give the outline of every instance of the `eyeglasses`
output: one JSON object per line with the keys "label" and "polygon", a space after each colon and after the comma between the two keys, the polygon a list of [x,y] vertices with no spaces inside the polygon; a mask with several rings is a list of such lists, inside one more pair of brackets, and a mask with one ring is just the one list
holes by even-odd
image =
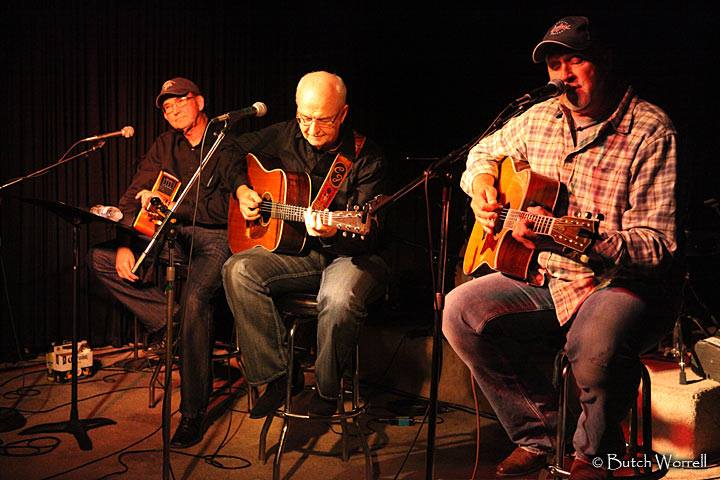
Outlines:
{"label": "eyeglasses", "polygon": [[342,112],[342,108],[338,113],[330,117],[318,118],[314,118],[298,113],[296,115],[296,119],[298,123],[301,127],[309,127],[315,121],[316,126],[322,128],[328,128],[333,126],[336,122],[339,116]]}
{"label": "eyeglasses", "polygon": [[178,98],[177,97],[173,103],[169,100],[162,105],[162,109],[165,114],[169,113],[175,110],[175,109],[184,107],[190,99],[194,98],[194,95],[187,95],[183,97]]}

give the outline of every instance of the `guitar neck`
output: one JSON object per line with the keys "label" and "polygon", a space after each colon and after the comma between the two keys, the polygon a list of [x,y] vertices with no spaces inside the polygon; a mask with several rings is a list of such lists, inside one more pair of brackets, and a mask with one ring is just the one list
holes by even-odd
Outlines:
{"label": "guitar neck", "polygon": [[555,224],[556,218],[544,215],[534,214],[521,210],[504,208],[500,211],[499,218],[503,223],[503,227],[511,230],[514,229],[518,222],[522,219],[528,220],[532,225],[531,229],[534,233],[551,236],[552,234],[552,230]]}
{"label": "guitar neck", "polygon": [[[307,208],[298,206],[274,202],[267,200],[263,200],[260,205],[260,212],[272,218],[286,221],[290,221],[304,223],[304,216]],[[347,212],[338,212],[311,210],[315,214],[319,214],[323,224],[327,225],[334,224],[336,219],[341,221],[347,217]],[[341,229],[343,225],[338,225]]]}
{"label": "guitar neck", "polygon": [[[263,200],[259,207],[261,212],[273,218],[287,221],[304,222],[304,215],[307,209],[303,207]],[[324,223],[329,223],[331,216],[331,212],[319,211],[313,211],[313,213],[319,213]]]}

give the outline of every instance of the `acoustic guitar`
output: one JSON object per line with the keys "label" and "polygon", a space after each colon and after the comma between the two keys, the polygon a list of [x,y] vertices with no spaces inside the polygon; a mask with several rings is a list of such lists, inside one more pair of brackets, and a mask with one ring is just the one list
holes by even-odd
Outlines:
{"label": "acoustic guitar", "polygon": [[[166,205],[172,202],[181,185],[181,181],[173,175],[161,169],[151,191]],[[157,214],[147,210],[145,208],[141,208],[136,217],[133,224],[135,230],[151,238],[155,234],[156,228],[162,221]]]}
{"label": "acoustic guitar", "polygon": [[[234,253],[258,246],[274,252],[289,254],[300,254],[306,243],[306,230],[304,222],[304,215],[311,201],[311,187],[310,178],[307,173],[286,172],[281,169],[267,170],[256,156],[250,153],[247,157],[247,170],[249,186],[263,198],[259,208],[261,217],[253,221],[246,220],[240,211],[238,201],[232,197],[229,202],[228,225],[228,239],[230,250]],[[335,226],[340,230],[363,238],[371,231],[371,215],[355,206],[355,210],[341,211],[312,211],[320,214],[323,224]]]}
{"label": "acoustic guitar", "polygon": [[500,210],[493,234],[486,234],[481,225],[476,221],[469,238],[464,256],[463,271],[468,275],[475,273],[481,266],[485,265],[492,269],[522,280],[528,280],[529,269],[534,253],[534,249],[528,249],[512,237],[512,231],[522,218],[530,221],[534,233],[551,237],[556,243],[573,251],[583,253],[597,236],[600,215],[593,219],[591,213],[581,217],[566,216],[559,218],[528,213],[526,209],[533,205],[542,205],[551,210],[555,208],[561,187],[558,181],[533,172],[529,169],[517,171],[511,157],[506,157],[501,161],[499,175],[496,186],[498,193],[498,203],[505,206]]}

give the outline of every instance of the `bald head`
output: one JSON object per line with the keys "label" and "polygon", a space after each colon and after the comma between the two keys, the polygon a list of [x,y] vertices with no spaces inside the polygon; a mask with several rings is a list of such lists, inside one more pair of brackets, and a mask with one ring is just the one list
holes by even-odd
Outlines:
{"label": "bald head", "polygon": [[297,116],[300,121],[300,129],[306,140],[314,147],[324,149],[331,147],[338,138],[341,126],[346,116],[348,109],[346,103],[346,88],[342,79],[337,75],[322,71],[307,73],[299,81],[296,92]]}
{"label": "bald head", "polygon": [[321,101],[330,104],[338,109],[344,105],[346,100],[346,87],[341,77],[331,73],[323,71],[316,71],[304,75],[298,83],[296,91],[296,103],[315,102]]}

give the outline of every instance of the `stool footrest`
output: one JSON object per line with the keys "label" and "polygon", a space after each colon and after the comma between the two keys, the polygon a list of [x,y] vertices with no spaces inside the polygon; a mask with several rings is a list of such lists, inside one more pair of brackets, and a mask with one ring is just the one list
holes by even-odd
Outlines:
{"label": "stool footrest", "polygon": [[340,421],[356,417],[366,413],[366,408],[363,406],[342,413],[338,413],[328,416],[311,416],[308,414],[303,414],[281,411],[283,410],[278,410],[272,413],[275,417],[282,418],[289,418],[302,419],[314,421],[324,421],[329,422],[336,421]]}
{"label": "stool footrest", "polygon": [[552,465],[548,467],[548,469],[552,479],[566,479],[570,478],[570,472],[567,470],[561,469],[554,465]]}

